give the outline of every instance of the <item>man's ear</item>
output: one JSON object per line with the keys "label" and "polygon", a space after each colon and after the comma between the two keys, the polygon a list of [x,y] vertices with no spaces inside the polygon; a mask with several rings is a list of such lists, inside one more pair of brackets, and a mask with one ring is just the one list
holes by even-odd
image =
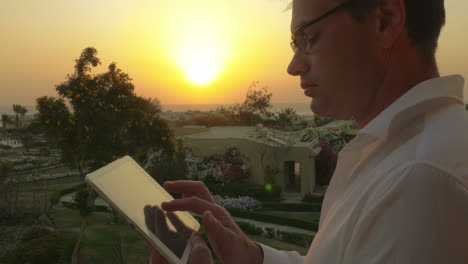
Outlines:
{"label": "man's ear", "polygon": [[387,49],[393,46],[393,45],[404,31],[406,22],[406,15],[405,0],[378,0],[377,11],[377,19],[376,28],[380,43],[382,48]]}

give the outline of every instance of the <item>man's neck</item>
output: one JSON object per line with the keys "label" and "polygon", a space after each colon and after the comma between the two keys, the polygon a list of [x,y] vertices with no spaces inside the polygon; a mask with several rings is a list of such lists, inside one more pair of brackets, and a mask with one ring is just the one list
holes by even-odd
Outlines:
{"label": "man's neck", "polygon": [[405,65],[405,70],[397,69],[398,72],[388,72],[387,77],[383,81],[377,93],[372,105],[367,108],[363,115],[354,119],[359,128],[363,128],[365,126],[399,98],[411,89],[423,81],[439,77],[440,76],[436,66],[428,68],[429,67],[420,67],[423,65]]}

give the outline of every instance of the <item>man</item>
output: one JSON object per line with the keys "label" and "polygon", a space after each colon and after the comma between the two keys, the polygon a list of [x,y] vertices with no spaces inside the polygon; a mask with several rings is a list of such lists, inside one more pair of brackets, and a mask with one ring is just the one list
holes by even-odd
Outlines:
{"label": "man", "polygon": [[[310,264],[335,263],[468,263],[468,139],[468,117],[462,103],[463,77],[456,75],[440,78],[435,58],[438,36],[445,21],[444,0],[293,0],[292,28],[294,56],[288,68],[289,74],[300,77],[305,95],[312,98],[311,109],[316,115],[355,120],[360,129],[359,133],[339,154],[338,164],[324,199],[318,231],[305,257],[296,253],[275,250],[250,240],[237,226],[227,211],[215,204],[206,187],[202,183],[182,181],[165,183],[166,190],[184,194],[184,198],[162,205],[166,211],[189,210],[203,215],[203,224],[215,253],[223,263],[306,263]],[[198,238],[191,263],[212,263],[206,247]]]}

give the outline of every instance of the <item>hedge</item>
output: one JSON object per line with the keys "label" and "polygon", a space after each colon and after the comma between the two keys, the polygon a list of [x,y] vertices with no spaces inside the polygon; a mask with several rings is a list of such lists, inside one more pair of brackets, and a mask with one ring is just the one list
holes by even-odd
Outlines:
{"label": "hedge", "polygon": [[[262,228],[253,224],[247,222],[241,221],[236,221],[237,225],[246,233],[252,235],[258,235],[270,238],[301,246],[307,248],[309,247],[314,237],[313,235],[299,233],[295,232],[291,232],[283,231],[272,228]],[[203,237],[207,240],[206,235],[203,230],[201,233]],[[200,221],[201,221],[201,216],[194,216]]]}
{"label": "hedge", "polygon": [[271,209],[284,211],[295,212],[320,212],[321,210],[321,203],[291,203],[269,202],[263,202],[262,205],[262,209],[270,210]]}
{"label": "hedge", "polygon": [[263,201],[272,201],[281,199],[281,187],[277,185],[270,185],[272,190],[267,190],[266,186],[258,184],[252,183],[227,183],[223,185],[219,184],[209,184],[208,182],[207,186],[210,191],[213,195],[227,196],[232,197],[247,196]]}
{"label": "hedge", "polygon": [[81,189],[86,187],[87,185],[86,183],[82,183],[77,185],[63,189],[55,192],[51,195],[50,200],[51,204],[55,204],[59,203],[61,197],[68,194],[75,192],[76,192]]}
{"label": "hedge", "polygon": [[305,194],[302,199],[303,202],[311,203],[315,203],[322,204],[323,202],[324,197],[323,195]]}
{"label": "hedge", "polygon": [[227,209],[231,215],[244,218],[270,223],[299,228],[314,231],[318,231],[318,221],[311,223],[303,220],[297,219],[293,219],[285,217],[272,215],[266,213],[251,211],[246,211],[235,209]]}
{"label": "hedge", "polygon": [[280,236],[280,240],[308,248],[313,240],[314,236],[295,232],[291,232],[276,230],[277,237],[278,236]]}
{"label": "hedge", "polygon": [[[108,210],[109,208],[109,206],[101,205],[95,205],[94,207],[94,211],[99,212],[104,212]],[[62,204],[65,207],[72,209],[77,209],[78,206],[77,205],[75,202],[69,202],[63,201]]]}

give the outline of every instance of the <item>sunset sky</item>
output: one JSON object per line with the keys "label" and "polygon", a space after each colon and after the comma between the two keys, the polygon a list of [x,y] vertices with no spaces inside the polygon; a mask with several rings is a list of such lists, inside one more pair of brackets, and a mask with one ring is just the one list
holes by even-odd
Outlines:
{"label": "sunset sky", "polygon": [[[55,85],[63,81],[67,75],[73,72],[74,61],[87,46],[95,47],[103,64],[95,72],[104,71],[111,62],[117,62],[118,67],[131,76],[138,95],[159,98],[163,104],[217,104],[241,102],[251,82],[256,81],[268,86],[273,95],[273,103],[305,103],[309,101],[300,90],[298,79],[287,75],[286,68],[292,55],[289,45],[289,27],[291,12],[284,12],[288,0],[86,0],[74,1],[52,0],[2,1],[0,12],[0,106],[13,104],[34,105],[36,98],[44,95],[55,96]],[[468,79],[468,2],[463,0],[446,0],[447,24],[442,33],[438,53],[439,67],[442,75],[458,73]]]}

